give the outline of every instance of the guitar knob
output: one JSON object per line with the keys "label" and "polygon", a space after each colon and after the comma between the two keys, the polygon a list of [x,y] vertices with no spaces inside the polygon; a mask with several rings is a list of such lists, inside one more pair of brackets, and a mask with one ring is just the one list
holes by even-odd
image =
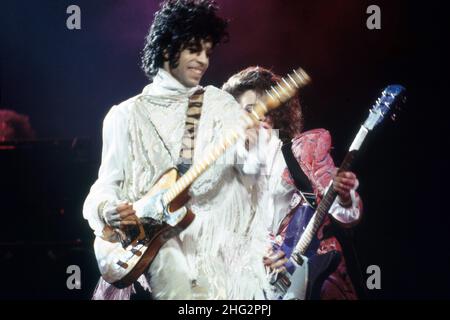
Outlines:
{"label": "guitar knob", "polygon": [[394,123],[397,119],[397,115],[396,114],[392,114],[391,118],[393,122],[394,120]]}

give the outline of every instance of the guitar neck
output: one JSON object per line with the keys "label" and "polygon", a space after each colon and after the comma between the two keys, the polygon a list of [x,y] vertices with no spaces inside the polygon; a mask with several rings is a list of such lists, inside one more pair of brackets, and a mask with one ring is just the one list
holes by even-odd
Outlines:
{"label": "guitar neck", "polygon": [[213,150],[206,155],[200,162],[194,165],[179,179],[166,191],[163,197],[164,204],[167,205],[186,189],[222,155],[230,147],[235,144],[239,137],[238,130],[234,129],[229,131],[227,136],[224,137]]}
{"label": "guitar neck", "polygon": [[[300,239],[293,251],[292,258],[296,260],[298,255],[304,255],[314,237],[336,198],[337,194],[333,187],[333,184],[331,184],[322,199],[315,213],[311,218]],[[357,152],[358,151],[368,132],[368,130],[362,125],[361,128],[354,140],[338,171],[338,172],[351,170],[350,169]]]}
{"label": "guitar neck", "polygon": [[240,132],[245,132],[246,129],[256,126],[267,112],[278,107],[294,96],[299,88],[311,82],[309,77],[300,67],[286,78],[282,78],[281,81],[267,91],[265,96],[255,106],[251,113],[247,113],[243,114],[239,122],[241,126],[227,132],[227,135],[223,137],[214,149],[210,152],[199,162],[194,165],[163,194],[163,204],[167,205],[185,190],[222,155],[223,155],[228,148],[235,144],[240,136]]}

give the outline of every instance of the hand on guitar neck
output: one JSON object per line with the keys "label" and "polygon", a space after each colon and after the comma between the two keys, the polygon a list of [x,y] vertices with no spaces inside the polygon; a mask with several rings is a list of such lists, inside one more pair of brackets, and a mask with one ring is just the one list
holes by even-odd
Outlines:
{"label": "hand on guitar neck", "polygon": [[346,208],[351,207],[352,203],[351,192],[352,190],[356,190],[359,184],[358,180],[356,176],[353,172],[347,171],[339,171],[333,180],[333,186],[334,190],[338,193],[339,204]]}
{"label": "hand on guitar neck", "polygon": [[[341,171],[336,174],[333,180],[333,186],[334,190],[338,193],[339,197],[339,204],[344,207],[352,207],[352,202],[351,191],[356,189],[359,184],[357,177],[353,172],[347,171]],[[285,270],[285,264],[288,260],[283,250],[279,249],[270,248],[268,254],[264,257],[263,261],[264,265],[268,268],[270,272],[281,272]]]}

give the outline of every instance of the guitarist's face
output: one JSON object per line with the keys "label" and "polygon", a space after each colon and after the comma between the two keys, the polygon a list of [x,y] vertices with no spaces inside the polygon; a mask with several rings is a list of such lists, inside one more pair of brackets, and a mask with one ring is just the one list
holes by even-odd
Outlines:
{"label": "guitarist's face", "polygon": [[240,104],[246,111],[250,113],[253,108],[260,97],[261,96],[255,92],[257,91],[253,90],[247,90],[237,99]]}
{"label": "guitarist's face", "polygon": [[[246,90],[242,95],[237,98],[237,100],[242,107],[248,112],[250,113],[253,108],[255,107],[256,103],[260,100],[261,96],[261,95],[254,90]],[[265,117],[261,123],[262,126],[267,129],[271,126],[269,117]]]}
{"label": "guitarist's face", "polygon": [[209,65],[209,60],[212,50],[212,42],[207,40],[201,40],[200,43],[190,42],[186,46],[181,52],[179,58],[178,63],[176,68],[171,68],[169,62],[165,60],[163,68],[182,84],[186,87],[196,87],[200,82]]}

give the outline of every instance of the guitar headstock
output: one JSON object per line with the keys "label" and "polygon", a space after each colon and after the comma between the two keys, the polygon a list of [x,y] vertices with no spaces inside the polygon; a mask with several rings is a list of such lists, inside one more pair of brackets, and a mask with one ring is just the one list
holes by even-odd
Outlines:
{"label": "guitar headstock", "polygon": [[373,128],[382,122],[386,117],[390,116],[395,121],[397,113],[400,109],[400,107],[406,100],[405,92],[406,90],[403,86],[399,85],[389,85],[383,90],[382,95],[378,98],[376,102],[371,109],[369,116],[365,122],[364,127],[369,130],[373,130]]}
{"label": "guitar headstock", "polygon": [[296,94],[299,89],[309,83],[311,79],[307,73],[302,69],[298,68],[288,75],[280,80],[276,85],[267,90],[265,96],[256,104],[251,112],[251,118],[256,121],[264,117],[267,112],[278,107],[290,99]]}

